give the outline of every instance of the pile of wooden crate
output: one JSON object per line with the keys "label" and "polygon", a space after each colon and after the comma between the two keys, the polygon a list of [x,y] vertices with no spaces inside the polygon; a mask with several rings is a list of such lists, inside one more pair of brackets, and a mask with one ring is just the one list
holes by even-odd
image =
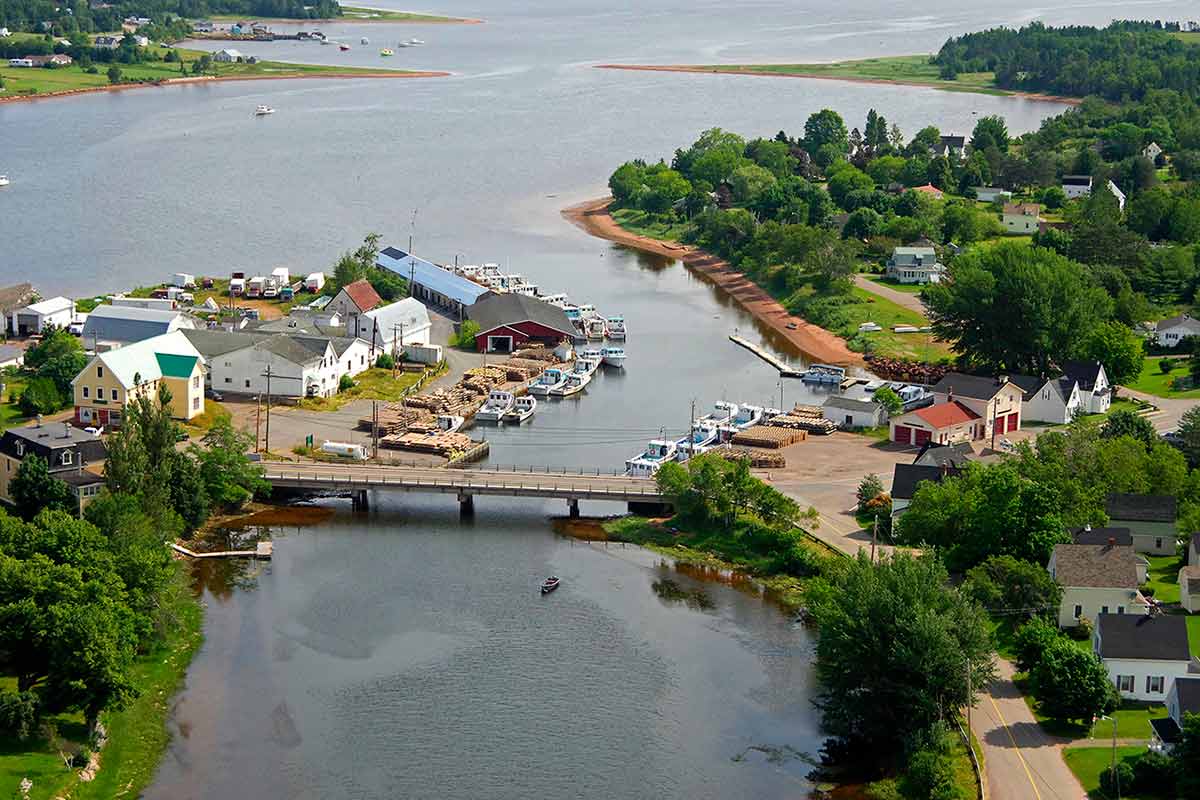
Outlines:
{"label": "pile of wooden crate", "polygon": [[420,453],[427,453],[449,458],[473,448],[476,444],[469,436],[460,433],[440,432],[432,433],[404,432],[390,434],[381,438],[379,442],[381,447]]}
{"label": "pile of wooden crate", "polygon": [[822,409],[818,406],[802,405],[797,405],[790,411],[782,415],[776,416],[767,421],[765,425],[772,427],[800,430],[821,435],[829,435],[839,428],[837,423],[824,417]]}
{"label": "pile of wooden crate", "polygon": [[[385,435],[401,431],[419,429],[424,430],[437,429],[436,416],[428,410],[418,407],[408,407],[401,403],[397,402],[387,404],[378,408],[377,413],[378,434]],[[373,421],[371,417],[359,418],[358,429],[371,432]]]}
{"label": "pile of wooden crate", "polygon": [[765,452],[760,449],[750,449],[735,447],[717,449],[724,458],[731,461],[745,459],[749,461],[751,467],[763,469],[778,469],[786,466],[786,458],[778,452]]}
{"label": "pile of wooden crate", "polygon": [[773,449],[778,449],[804,440],[807,435],[806,430],[788,427],[778,427],[767,425],[756,425],[736,433],[731,440],[734,445]]}

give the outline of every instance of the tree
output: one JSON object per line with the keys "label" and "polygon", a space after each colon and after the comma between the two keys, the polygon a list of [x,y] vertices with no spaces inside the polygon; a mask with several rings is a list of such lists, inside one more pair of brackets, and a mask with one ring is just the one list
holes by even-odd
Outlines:
{"label": "tree", "polygon": [[884,491],[881,479],[874,472],[864,477],[860,482],[856,494],[858,507],[860,511],[864,510],[868,503],[880,496]]}
{"label": "tree", "polygon": [[[929,286],[923,294],[936,336],[948,342],[970,364],[998,371],[1008,370],[1028,374],[1048,374],[1053,364],[1067,359],[1081,348],[1097,324],[1111,316],[1111,301],[1104,290],[1092,282],[1081,266],[1047,249],[1025,247],[1015,243],[1002,243],[996,246],[969,250],[955,260],[953,281]],[[1022,325],[1013,327],[1012,319],[1021,319]]]}
{"label": "tree", "polygon": [[776,183],[775,176],[766,168],[750,163],[735,169],[728,178],[735,202],[743,205],[751,203],[764,192]]}
{"label": "tree", "polygon": [[208,495],[217,506],[225,508],[237,508],[257,493],[268,490],[269,485],[263,480],[261,466],[247,459],[246,454],[252,443],[250,435],[234,428],[229,418],[220,418],[210,428],[202,440],[203,449],[192,445],[189,450],[193,458],[198,462],[200,475]]}
{"label": "tree", "polygon": [[970,143],[974,151],[981,152],[993,146],[1001,152],[1007,152],[1009,145],[1009,136],[1005,120],[997,114],[980,118],[973,131]]}
{"label": "tree", "polygon": [[1183,451],[1190,465],[1194,468],[1200,465],[1200,406],[1193,406],[1185,411],[1181,418],[1178,432],[1183,445]]}
{"label": "tree", "polygon": [[631,161],[623,164],[614,171],[607,183],[617,205],[621,206],[634,204],[645,182],[645,165],[639,162]]}
{"label": "tree", "polygon": [[1009,555],[992,556],[967,572],[962,590],[965,595],[973,599],[990,612],[1010,615],[1033,616],[1057,608],[1062,592],[1061,588],[1045,568],[1039,564],[1021,560]]}
{"label": "tree", "polygon": [[112,84],[116,84],[121,82],[122,78],[122,71],[115,63],[107,69],[107,77],[111,85]]}
{"label": "tree", "polygon": [[1176,790],[1178,797],[1188,800],[1195,800],[1200,797],[1200,770],[1197,766],[1200,762],[1200,714],[1186,713],[1182,717],[1181,736],[1170,752],[1176,771]]}
{"label": "tree", "polygon": [[1115,689],[1103,663],[1095,653],[1081,650],[1065,638],[1059,638],[1044,649],[1040,659],[1030,674],[1031,680],[1041,713],[1054,719],[1091,721],[1093,717],[1108,713],[1115,708],[1118,702]]}
{"label": "tree", "polygon": [[883,218],[875,209],[863,207],[857,209],[850,214],[842,231],[842,238],[866,239],[879,234],[883,228]]}
{"label": "tree", "polygon": [[52,379],[45,377],[36,377],[30,380],[20,398],[20,407],[23,414],[29,416],[54,413],[63,406],[63,399]]}
{"label": "tree", "polygon": [[1057,210],[1061,208],[1065,205],[1067,199],[1064,191],[1060,186],[1051,186],[1043,190],[1041,194],[1042,202],[1048,210]]}
{"label": "tree", "polygon": [[847,208],[847,196],[853,192],[860,191],[869,192],[874,190],[875,185],[870,176],[855,167],[847,164],[838,168],[828,179],[828,193],[840,208]]}
{"label": "tree", "polygon": [[916,133],[905,149],[905,154],[910,157],[919,156],[927,159],[935,149],[939,147],[941,134],[938,128],[934,126],[927,126]]}
{"label": "tree", "polygon": [[1148,447],[1152,446],[1158,439],[1157,432],[1151,422],[1144,417],[1129,409],[1118,409],[1110,412],[1103,424],[1101,430],[1101,435],[1107,438],[1114,438],[1126,436],[1136,440]]}
{"label": "tree", "polygon": [[1063,637],[1056,624],[1040,614],[1032,618],[1019,628],[1014,639],[1015,665],[1019,671],[1029,673],[1041,661],[1043,653],[1052,645]]}
{"label": "tree", "polygon": [[936,559],[899,554],[874,564],[862,553],[834,578],[830,592],[815,593],[810,609],[821,633],[817,641],[817,673],[821,686],[823,725],[843,743],[895,753],[909,736],[955,717],[962,706],[975,703],[973,691],[993,679],[992,643],[986,619],[980,608],[947,585],[947,573]]}
{"label": "tree", "polygon": [[903,409],[903,400],[891,387],[886,385],[875,390],[871,398],[882,407],[887,412],[889,416],[894,416],[900,413]]}
{"label": "tree", "polygon": [[1082,342],[1077,353],[1077,359],[1088,361],[1096,361],[1102,363],[1111,382],[1115,385],[1120,385],[1137,378],[1140,374],[1143,364],[1144,352],[1143,341],[1126,326],[1114,320],[1096,325]]}
{"label": "tree", "polygon": [[815,155],[822,147],[829,145],[835,148],[838,153],[846,154],[849,144],[849,136],[845,123],[838,113],[829,109],[823,109],[809,116],[805,124],[804,146],[809,153]]}
{"label": "tree", "polygon": [[641,199],[642,208],[653,213],[663,213],[670,210],[676,202],[686,197],[692,190],[691,184],[677,171],[670,169],[661,169],[645,177],[645,192]]}
{"label": "tree", "polygon": [[452,337],[452,345],[462,349],[476,350],[476,345],[475,338],[479,335],[481,329],[477,322],[470,320],[465,320],[460,324],[458,333]]}
{"label": "tree", "polygon": [[74,512],[76,508],[74,498],[67,484],[49,473],[47,461],[37,454],[30,454],[21,461],[9,487],[9,492],[15,509],[20,516],[26,519],[31,519],[44,508],[48,508]]}

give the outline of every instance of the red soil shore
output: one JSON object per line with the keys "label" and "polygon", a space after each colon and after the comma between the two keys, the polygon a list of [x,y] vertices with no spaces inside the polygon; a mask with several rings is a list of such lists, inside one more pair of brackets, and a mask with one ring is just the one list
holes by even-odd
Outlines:
{"label": "red soil shore", "polygon": [[630,233],[619,226],[607,210],[612,198],[602,198],[572,206],[562,211],[564,217],[591,235],[650,253],[680,260],[688,267],[702,274],[725,291],[742,307],[761,322],[786,339],[812,360],[830,364],[860,365],[864,363],[861,355],[850,350],[842,339],[831,332],[792,315],[775,299],[724,260],[691,246],[665,241]]}

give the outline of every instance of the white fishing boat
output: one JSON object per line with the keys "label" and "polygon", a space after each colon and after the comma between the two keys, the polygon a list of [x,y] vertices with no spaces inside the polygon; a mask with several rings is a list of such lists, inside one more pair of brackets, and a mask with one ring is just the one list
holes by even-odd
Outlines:
{"label": "white fishing boat", "polygon": [[515,402],[515,396],[510,392],[502,390],[493,389],[484,404],[475,415],[476,421],[498,422],[511,410]]}
{"label": "white fishing boat", "polygon": [[698,421],[714,423],[716,425],[729,424],[738,412],[738,405],[725,401],[717,401],[714,405],[714,411],[700,418]]}
{"label": "white fishing boat", "polygon": [[652,477],[664,463],[671,461],[675,458],[676,448],[675,442],[657,439],[650,441],[644,451],[625,462],[627,470],[626,474],[633,477]]}
{"label": "white fishing boat", "polygon": [[618,368],[623,368],[623,363],[626,356],[624,349],[621,347],[604,347],[601,352],[603,361],[606,365]]}
{"label": "white fishing boat", "polygon": [[606,324],[603,318],[596,316],[585,319],[585,334],[588,340],[593,341],[602,341],[606,336]]}
{"label": "white fishing boat", "polygon": [[677,443],[676,450],[676,459],[683,462],[693,455],[698,455],[708,450],[718,443],[719,435],[719,427],[705,420],[701,420],[694,423],[690,436],[681,438]]}
{"label": "white fishing boat", "polygon": [[565,382],[567,376],[563,369],[556,368],[547,368],[529,387],[529,392],[534,395],[547,395],[551,389],[562,386]]}
{"label": "white fishing boat", "polygon": [[609,339],[622,341],[626,339],[626,324],[622,316],[611,316],[606,319],[607,336]]}
{"label": "white fishing boat", "polygon": [[583,391],[591,380],[592,375],[576,372],[567,376],[564,385],[550,391],[551,396],[567,397]]}
{"label": "white fishing boat", "polygon": [[546,303],[562,308],[568,304],[568,295],[565,293],[554,293],[556,294],[545,295],[540,298]]}
{"label": "white fishing boat", "polygon": [[0,174],[0,187],[4,186],[8,186],[10,183],[10,178],[6,175]]}
{"label": "white fishing boat", "polygon": [[379,53],[381,57],[389,57],[394,55],[394,51],[389,48],[382,48]]}
{"label": "white fishing boat", "polygon": [[517,397],[512,408],[503,417],[504,422],[509,423],[521,423],[533,416],[537,408],[537,399],[531,396],[526,395]]}
{"label": "white fishing boat", "polygon": [[443,432],[452,433],[458,431],[464,424],[465,418],[458,415],[442,414],[437,417],[437,424],[439,431]]}
{"label": "white fishing boat", "polygon": [[590,378],[596,371],[601,363],[599,359],[584,357],[579,357],[575,362],[572,374],[579,375],[586,375]]}
{"label": "white fishing boat", "polygon": [[597,347],[586,347],[578,353],[578,357],[599,362],[603,359],[603,352],[601,348]]}
{"label": "white fishing boat", "polygon": [[408,40],[408,45],[413,46],[417,46],[424,45],[426,41],[415,38]]}
{"label": "white fishing boat", "polygon": [[270,115],[276,112],[272,107],[266,105],[258,105],[254,113],[257,116],[261,116]]}
{"label": "white fishing boat", "polygon": [[762,407],[746,404],[738,405],[738,410],[728,423],[720,426],[719,437],[720,441],[728,441],[739,432],[763,421],[764,411]]}

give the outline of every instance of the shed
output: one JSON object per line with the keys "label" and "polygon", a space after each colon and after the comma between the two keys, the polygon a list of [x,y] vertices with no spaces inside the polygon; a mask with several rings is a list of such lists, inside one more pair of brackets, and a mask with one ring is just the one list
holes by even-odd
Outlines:
{"label": "shed", "polygon": [[883,408],[876,402],[869,400],[863,400],[839,396],[831,396],[824,401],[822,408],[823,416],[845,428],[874,428],[883,424],[887,415]]}
{"label": "shed", "polygon": [[487,297],[474,304],[470,309],[470,318],[479,325],[480,330],[476,337],[476,348],[481,352],[511,352],[530,343],[541,343],[554,346],[564,339],[572,339],[576,333],[574,326],[561,308],[531,297],[515,294],[500,294]]}

